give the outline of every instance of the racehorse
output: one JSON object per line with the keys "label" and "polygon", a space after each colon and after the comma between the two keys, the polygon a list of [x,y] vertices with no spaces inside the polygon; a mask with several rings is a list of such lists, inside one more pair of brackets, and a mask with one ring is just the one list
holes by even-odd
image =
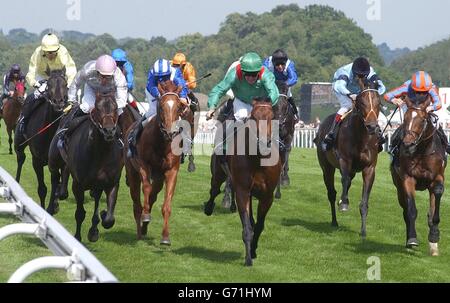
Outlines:
{"label": "racehorse", "polygon": [[12,142],[13,144],[12,135],[12,131],[14,130],[24,102],[25,90],[24,81],[17,81],[10,83],[15,85],[14,93],[12,97],[7,97],[4,103],[3,107],[2,114],[0,114],[0,119],[3,118],[5,122],[7,128],[9,147],[9,154],[12,154]]}
{"label": "racehorse", "polygon": [[117,131],[118,117],[115,93],[103,94],[97,91],[95,105],[89,115],[81,117],[82,121],[62,147],[58,147],[58,135],[53,139],[49,155],[49,167],[52,174],[52,197],[59,184],[53,182],[59,180],[58,171],[61,167],[61,158],[63,159],[73,179],[72,188],[77,204],[75,215],[77,225],[76,229],[75,238],[81,242],[81,226],[85,218],[84,199],[85,190],[91,190],[95,201],[95,207],[92,219],[92,225],[88,233],[88,240],[94,242],[98,240],[99,234],[97,226],[100,221],[98,211],[100,197],[104,190],[107,200],[107,211],[101,211],[102,226],[107,230],[115,224],[114,212],[122,169],[124,164],[122,154],[123,146],[119,141]]}
{"label": "racehorse", "polygon": [[429,232],[428,237],[431,256],[435,256],[439,255],[438,244],[440,231],[438,227],[440,220],[439,212],[441,199],[444,191],[445,168],[447,163],[445,153],[445,148],[441,142],[436,132],[434,125],[437,121],[437,116],[427,113],[426,108],[431,104],[431,97],[429,96],[423,103],[413,103],[407,96],[404,100],[408,107],[402,126],[405,135],[400,145],[398,166],[391,162],[390,169],[393,181],[397,189],[398,202],[403,209],[403,216],[406,226],[406,246],[410,248],[418,245],[415,223],[417,216],[417,211],[415,203],[415,194],[416,190],[422,191],[427,189],[429,193],[429,207],[428,218]]}
{"label": "racehorse", "polygon": [[[181,150],[176,142],[181,138],[182,127],[177,126],[177,121],[184,115],[185,111],[190,110],[188,104],[183,102],[179,97],[182,87],[175,84],[170,80],[158,84],[158,89],[161,96],[158,102],[157,113],[145,126],[136,145],[137,155],[131,158],[127,157],[125,152],[125,164],[130,190],[130,194],[133,201],[133,208],[137,231],[137,238],[142,240],[142,236],[147,234],[147,230],[151,217],[151,211],[158,194],[165,182],[165,196],[162,208],[162,214],[164,220],[160,245],[171,245],[169,234],[169,220],[172,200],[175,190],[180,163]],[[140,190],[141,182],[144,199],[144,208],[140,201]],[[128,139],[127,137],[125,150],[128,150]]]}
{"label": "racehorse", "polygon": [[379,131],[378,120],[377,122],[381,104],[380,96],[377,90],[377,83],[369,82],[365,82],[360,79],[359,84],[361,91],[358,95],[351,111],[343,120],[337,132],[334,147],[328,151],[324,151],[320,145],[331,126],[335,114],[328,116],[320,125],[317,136],[314,141],[317,146],[317,154],[319,162],[323,172],[323,177],[326,187],[332,215],[332,226],[338,226],[335,207],[336,193],[334,182],[335,169],[339,169],[341,173],[342,191],[341,200],[339,203],[339,210],[344,211],[348,211],[349,204],[348,195],[352,180],[357,172],[362,172],[363,184],[362,200],[359,206],[361,218],[361,237],[366,238],[366,222],[368,211],[368,203],[371,190],[375,177],[375,168],[377,163],[378,151],[378,141],[377,132]]}
{"label": "racehorse", "polygon": [[[244,128],[244,130],[248,129],[248,134],[243,142],[237,141],[228,148],[233,148],[234,153],[231,155],[227,155],[227,161],[230,171],[233,187],[236,194],[236,201],[243,229],[243,239],[245,247],[245,265],[250,267],[253,263],[252,259],[256,258],[256,251],[259,238],[264,228],[265,218],[272,204],[274,198],[273,194],[278,182],[281,170],[281,164],[277,145],[272,143],[272,120],[274,116],[271,102],[269,98],[256,98],[253,102],[253,107],[249,121],[253,121],[257,127]],[[257,214],[257,222],[254,221],[252,207],[252,197],[259,199]],[[238,152],[239,146],[237,145],[245,143],[245,153]],[[239,132],[243,130],[239,130],[235,137],[239,137]],[[251,152],[252,149],[257,152]]]}
{"label": "racehorse", "polygon": [[290,181],[288,173],[289,171],[289,157],[291,150],[291,145],[294,135],[295,127],[295,123],[294,112],[288,100],[288,92],[289,88],[285,82],[281,81],[276,81],[276,83],[280,93],[277,109],[275,116],[279,121],[279,136],[280,140],[279,145],[282,167],[280,178],[277,187],[275,195],[276,200],[281,198],[280,187],[289,185]]}
{"label": "racehorse", "polygon": [[[34,106],[30,110],[31,114],[25,132],[25,138],[19,135],[18,127],[16,127],[14,145],[17,157],[17,165],[16,181],[20,181],[22,167],[26,157],[24,150],[27,144],[29,146],[32,156],[32,164],[38,180],[38,193],[41,205],[45,209],[45,200],[47,192],[47,188],[44,182],[44,168],[47,164],[50,143],[58,127],[58,123],[52,123],[63,115],[63,109],[67,104],[68,92],[67,81],[65,77],[65,69],[51,71],[47,70],[48,79],[45,93],[38,99],[34,100],[33,104],[28,104],[29,98],[33,98],[32,93],[27,97],[25,106]],[[24,141],[27,137],[29,141]]]}
{"label": "racehorse", "polygon": [[[190,126],[191,133],[189,138],[185,138],[192,142],[190,144],[190,149],[187,153],[189,162],[188,167],[188,172],[192,172],[196,169],[194,161],[194,157],[192,148],[194,143],[193,143],[195,135],[198,129],[198,124],[200,116],[200,108],[199,104],[197,104],[195,114],[194,113],[191,109],[187,110],[184,111],[182,117],[183,119],[189,122]],[[184,161],[183,158],[182,161]]]}

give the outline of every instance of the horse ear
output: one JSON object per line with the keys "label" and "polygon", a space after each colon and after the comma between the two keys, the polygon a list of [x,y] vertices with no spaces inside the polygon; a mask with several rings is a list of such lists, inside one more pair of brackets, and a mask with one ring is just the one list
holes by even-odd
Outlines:
{"label": "horse ear", "polygon": [[158,86],[157,87],[160,94],[161,95],[165,94],[164,93],[164,90],[162,82],[158,82]]}

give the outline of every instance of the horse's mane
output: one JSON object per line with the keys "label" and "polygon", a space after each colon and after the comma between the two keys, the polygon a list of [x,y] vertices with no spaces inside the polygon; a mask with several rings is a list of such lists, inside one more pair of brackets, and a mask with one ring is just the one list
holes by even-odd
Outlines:
{"label": "horse's mane", "polygon": [[166,80],[168,81],[161,82],[159,83],[164,93],[172,92],[176,92],[178,90],[178,86],[172,81],[170,80]]}

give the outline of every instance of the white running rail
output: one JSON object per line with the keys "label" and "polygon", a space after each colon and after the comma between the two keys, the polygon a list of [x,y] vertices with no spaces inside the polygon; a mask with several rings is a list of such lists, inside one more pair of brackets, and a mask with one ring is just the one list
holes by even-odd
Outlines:
{"label": "white running rail", "polygon": [[[24,281],[27,277],[36,272],[45,269],[61,269],[66,271],[68,280],[78,282],[96,282],[107,283],[118,282],[117,278],[113,275],[80,243],[58,222],[27,195],[18,183],[14,180],[12,176],[0,166],[0,213],[14,215],[19,218],[22,222],[8,225],[0,228],[0,241],[9,236],[17,234],[26,234],[33,235],[39,238],[56,256],[50,256],[34,259],[23,265],[9,278],[8,283],[19,283]],[[5,200],[2,204],[1,200]]]}

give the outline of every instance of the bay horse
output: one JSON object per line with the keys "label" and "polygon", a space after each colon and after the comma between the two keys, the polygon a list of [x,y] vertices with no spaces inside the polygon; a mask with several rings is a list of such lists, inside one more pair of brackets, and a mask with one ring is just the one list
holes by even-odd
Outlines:
{"label": "bay horse", "polygon": [[[254,122],[255,127],[245,127],[244,131],[248,130],[248,136],[245,137],[244,142],[238,141],[240,129],[235,136],[234,144],[227,146],[235,152],[231,155],[227,155],[227,161],[231,176],[233,186],[236,196],[237,207],[240,217],[243,229],[242,237],[245,248],[245,266],[251,266],[256,257],[256,252],[259,238],[264,228],[264,224],[266,216],[272,204],[274,198],[273,194],[278,182],[281,170],[281,164],[278,152],[278,148],[277,144],[272,142],[272,122],[274,115],[270,98],[264,97],[258,97],[252,102],[253,108],[250,117],[247,121]],[[252,196],[259,200],[257,211],[257,219],[256,224],[253,216],[252,203]],[[238,146],[244,144],[245,152]]]}
{"label": "bay horse", "polygon": [[[182,90],[182,86],[176,86],[170,79],[157,85],[161,96],[158,102],[157,113],[145,126],[136,144],[137,156],[130,158],[125,154],[128,149],[128,137],[125,141],[124,157],[131,197],[133,201],[133,210],[137,231],[137,238],[142,240],[142,236],[147,234],[148,225],[151,219],[151,210],[165,182],[165,195],[162,207],[163,223],[161,245],[171,245],[169,234],[169,219],[172,210],[171,205],[175,190],[180,163],[181,150],[176,143],[181,137],[182,128],[177,125],[177,121],[183,116],[185,111],[189,110],[189,106],[180,99],[179,94]],[[144,197],[144,208],[140,200],[140,188],[141,184]]]}
{"label": "bay horse", "polygon": [[433,102],[430,95],[423,103],[413,103],[407,96],[404,100],[408,107],[404,116],[404,120],[402,125],[404,136],[400,144],[398,166],[392,161],[390,167],[391,175],[397,190],[398,201],[403,210],[403,216],[406,227],[406,247],[411,248],[418,245],[415,223],[417,216],[415,197],[416,190],[422,191],[427,189],[429,193],[429,205],[428,218],[429,232],[428,237],[430,253],[433,257],[439,255],[438,243],[440,235],[438,226],[440,222],[440,204],[444,190],[445,170],[447,162],[445,154],[445,148],[439,138],[434,125],[437,121],[437,116],[427,113],[426,108]]}
{"label": "bay horse", "polygon": [[330,204],[332,217],[332,226],[338,226],[335,207],[336,197],[336,192],[334,184],[334,178],[335,170],[339,169],[341,174],[342,190],[341,199],[339,206],[339,211],[348,211],[349,205],[348,194],[351,183],[357,172],[362,172],[363,184],[362,200],[359,206],[361,218],[361,237],[366,238],[366,222],[368,211],[368,204],[370,194],[375,177],[375,168],[377,163],[378,151],[378,139],[377,134],[379,128],[377,119],[380,111],[381,101],[377,88],[377,83],[369,82],[364,82],[361,78],[358,83],[362,91],[358,94],[351,111],[341,122],[338,130],[333,148],[328,151],[323,151],[321,143],[329,130],[335,117],[335,114],[330,115],[320,124],[317,136],[314,141],[317,146],[317,155],[319,163],[323,172],[323,178],[327,191],[328,199]]}
{"label": "bay horse", "polygon": [[[47,70],[48,77],[46,92],[38,99],[34,100],[33,104],[28,104],[28,106],[33,105],[32,114],[29,119],[25,132],[25,138],[19,135],[18,127],[16,127],[14,145],[17,157],[17,164],[16,181],[20,182],[22,167],[26,158],[24,150],[28,144],[32,157],[32,164],[37,177],[38,185],[38,193],[41,205],[45,209],[45,200],[47,193],[47,188],[44,181],[44,167],[48,162],[49,147],[52,139],[55,134],[58,127],[58,123],[50,124],[63,115],[63,109],[67,106],[68,92],[67,81],[65,77],[65,69],[51,71]],[[29,102],[29,98],[34,98],[32,93],[26,99],[25,103]],[[33,139],[25,143],[24,139],[29,138],[36,135]]]}
{"label": "bay horse", "polygon": [[81,242],[81,226],[85,218],[86,212],[84,208],[84,194],[85,190],[91,190],[95,203],[91,226],[88,233],[88,240],[94,242],[98,240],[99,234],[97,226],[100,221],[98,212],[99,201],[103,191],[106,195],[107,209],[100,213],[102,226],[106,229],[110,229],[115,223],[114,213],[122,170],[124,163],[122,155],[123,145],[119,142],[117,132],[118,116],[115,92],[104,94],[97,91],[95,105],[89,115],[79,117],[83,120],[62,147],[58,147],[57,135],[53,140],[49,155],[49,167],[52,174],[52,194],[58,185],[53,182],[58,179],[54,175],[61,166],[62,157],[72,177],[72,191],[77,203],[77,208],[75,213],[76,227],[75,238]]}
{"label": "bay horse", "polygon": [[279,182],[276,189],[275,198],[280,200],[281,196],[280,186],[288,186],[290,183],[290,179],[288,174],[289,170],[289,157],[292,147],[291,145],[294,137],[295,125],[295,120],[294,116],[295,114],[288,100],[288,95],[289,87],[284,81],[276,81],[276,83],[280,93],[278,103],[276,109],[275,116],[279,121],[279,137],[280,139],[279,146],[282,168]]}
{"label": "bay horse", "polygon": [[9,84],[14,84],[14,93],[12,97],[7,97],[3,104],[2,114],[0,114],[0,119],[3,118],[5,122],[7,130],[9,146],[9,154],[12,154],[12,144],[13,142],[12,137],[12,133],[16,126],[17,122],[19,116],[24,102],[25,94],[25,85],[23,81],[16,80]]}

